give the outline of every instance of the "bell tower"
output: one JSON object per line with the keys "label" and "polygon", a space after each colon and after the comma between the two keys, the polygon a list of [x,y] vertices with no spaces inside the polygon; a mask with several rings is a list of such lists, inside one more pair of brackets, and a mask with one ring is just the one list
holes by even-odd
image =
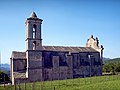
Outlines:
{"label": "bell tower", "polygon": [[42,46],[41,29],[41,25],[43,20],[38,18],[35,12],[32,12],[31,16],[29,17],[31,18],[27,18],[25,25],[26,23],[26,50],[39,50],[40,48],[40,46]]}
{"label": "bell tower", "polygon": [[30,18],[27,18],[26,23],[26,51],[27,65],[26,76],[28,79],[28,81],[32,82],[37,81],[41,81],[42,79],[42,52],[40,50],[42,46],[41,30],[41,25],[43,20],[38,18],[35,12],[32,12],[32,16],[31,14]]}

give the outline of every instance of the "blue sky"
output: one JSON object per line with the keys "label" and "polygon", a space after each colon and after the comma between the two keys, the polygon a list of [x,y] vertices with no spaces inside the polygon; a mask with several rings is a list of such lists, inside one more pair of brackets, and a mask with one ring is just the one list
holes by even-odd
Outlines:
{"label": "blue sky", "polygon": [[120,1],[118,0],[18,0],[0,0],[0,47],[0,51],[2,55],[2,63],[9,63],[9,59],[11,55],[12,51],[25,51],[25,35],[26,31],[25,22],[27,17],[28,19],[34,8],[34,10],[39,18],[43,19],[42,29],[42,33],[43,43],[44,45],[75,46],[85,46],[86,44],[87,39],[89,38],[91,34],[99,38],[100,42],[104,47],[104,57],[113,58],[120,57]]}

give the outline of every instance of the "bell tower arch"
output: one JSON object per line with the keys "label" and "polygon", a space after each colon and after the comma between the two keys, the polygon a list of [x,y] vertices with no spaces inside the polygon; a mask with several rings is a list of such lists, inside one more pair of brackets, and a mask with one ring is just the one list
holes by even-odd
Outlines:
{"label": "bell tower arch", "polygon": [[29,17],[31,18],[27,18],[26,23],[26,50],[39,50],[40,48],[40,46],[42,46],[41,29],[41,25],[43,20],[38,18],[35,12],[32,12],[31,16]]}

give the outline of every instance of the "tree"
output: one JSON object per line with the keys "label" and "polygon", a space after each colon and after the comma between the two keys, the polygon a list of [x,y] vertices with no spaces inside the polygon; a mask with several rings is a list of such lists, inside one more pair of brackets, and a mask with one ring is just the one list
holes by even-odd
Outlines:
{"label": "tree", "polygon": [[5,83],[11,82],[10,81],[10,77],[9,79],[8,75],[3,72],[0,71],[0,84]]}
{"label": "tree", "polygon": [[104,64],[103,68],[103,72],[107,72],[113,74],[117,73],[115,72],[120,72],[120,61],[116,61],[118,62],[111,62]]}
{"label": "tree", "polygon": [[120,62],[118,63],[116,63],[115,71],[118,72],[120,72]]}

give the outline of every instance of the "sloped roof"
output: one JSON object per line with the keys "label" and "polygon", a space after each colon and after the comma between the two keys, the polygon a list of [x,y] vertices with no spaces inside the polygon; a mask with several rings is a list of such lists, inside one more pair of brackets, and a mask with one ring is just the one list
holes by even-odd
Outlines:
{"label": "sloped roof", "polygon": [[[66,52],[76,53],[83,52],[99,52],[94,49],[90,47],[72,47],[68,46],[70,47],[66,46],[42,46],[42,50],[45,51],[53,51]],[[12,54],[11,58],[18,59],[26,59],[26,53],[24,52],[13,51]]]}
{"label": "sloped roof", "polygon": [[42,22],[43,20],[38,18],[36,13],[34,12],[33,11],[31,15],[28,19],[27,17],[27,20],[38,20]]}
{"label": "sloped roof", "polygon": [[26,77],[26,73],[24,72],[20,73],[22,72],[14,72],[13,74],[15,79],[25,79]]}
{"label": "sloped roof", "polygon": [[67,47],[63,46],[42,46],[42,49],[46,51],[59,51],[63,52],[61,51],[66,52],[98,52],[96,50],[90,47],[71,47],[65,46]]}
{"label": "sloped roof", "polygon": [[11,58],[18,59],[26,59],[26,53],[24,52],[13,51],[12,54]]}

